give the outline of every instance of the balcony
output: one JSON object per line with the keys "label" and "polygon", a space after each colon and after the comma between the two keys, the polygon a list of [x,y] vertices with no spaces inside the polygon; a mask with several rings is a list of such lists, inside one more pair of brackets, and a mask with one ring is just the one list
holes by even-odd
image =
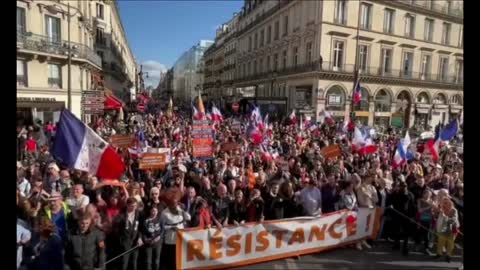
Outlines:
{"label": "balcony", "polygon": [[[348,75],[352,76],[356,67],[352,64],[337,64],[330,62],[323,62],[321,66],[317,60],[313,62],[279,69],[250,75],[238,78],[235,82],[264,79],[264,80],[268,80],[272,78],[272,74],[275,73],[279,76],[283,76],[311,72],[318,72],[322,75]],[[381,67],[366,67],[359,70],[360,77],[374,77],[382,80],[403,79],[401,80],[421,81],[433,83],[439,83],[459,85],[463,84],[463,76],[458,75],[438,74],[433,74],[401,70],[386,69]]]}
{"label": "balcony", "polygon": [[48,78],[48,83],[49,87],[53,88],[57,88],[61,89],[62,87],[62,83],[61,78]]}
{"label": "balcony", "polygon": [[[66,57],[68,56],[68,41],[56,41],[51,38],[47,36],[40,35],[34,34],[30,32],[17,32],[17,48],[19,49],[38,52]],[[101,58],[90,48],[83,44],[72,42],[70,42],[71,48],[72,58],[77,59],[83,59],[88,61],[92,63],[98,67],[101,67],[102,63]]]}
{"label": "balcony", "polygon": [[459,7],[452,7],[448,8],[445,4],[439,4],[434,1],[431,2],[427,1],[422,1],[400,0],[393,1],[389,0],[377,0],[378,2],[387,3],[390,5],[404,7],[409,8],[416,12],[426,12],[435,14],[440,15],[444,15],[457,18],[458,19],[463,19],[463,8]]}

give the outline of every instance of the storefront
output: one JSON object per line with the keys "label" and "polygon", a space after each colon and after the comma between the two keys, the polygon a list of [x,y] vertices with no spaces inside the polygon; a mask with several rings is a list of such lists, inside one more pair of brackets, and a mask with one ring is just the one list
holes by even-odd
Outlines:
{"label": "storefront", "polygon": [[460,120],[461,118],[462,113],[463,109],[463,106],[459,105],[450,105],[450,109],[449,120],[450,121],[456,118]]}
{"label": "storefront", "polygon": [[366,126],[368,126],[369,114],[369,112],[367,111],[356,111],[355,114],[355,119],[356,121],[361,123],[361,125]]}
{"label": "storefront", "polygon": [[54,98],[39,98],[17,97],[17,124],[26,125],[31,125],[35,120],[40,120],[44,123],[49,122],[55,123],[59,120],[61,112],[65,107],[65,103],[62,101],[58,101]]}
{"label": "storefront", "polygon": [[442,123],[446,124],[448,121],[448,108],[449,106],[445,104],[434,104],[432,110],[432,114],[430,126],[434,127],[440,123]]}
{"label": "storefront", "polygon": [[423,130],[429,130],[429,125],[430,109],[431,105],[427,104],[416,104],[415,113],[414,125],[416,129]]}

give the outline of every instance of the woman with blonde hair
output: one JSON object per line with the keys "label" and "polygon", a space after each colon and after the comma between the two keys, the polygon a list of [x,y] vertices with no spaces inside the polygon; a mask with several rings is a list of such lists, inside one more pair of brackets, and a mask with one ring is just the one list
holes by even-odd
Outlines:
{"label": "woman with blonde hair", "polygon": [[444,197],[441,202],[441,204],[439,207],[439,212],[436,224],[436,231],[438,236],[437,243],[437,254],[436,258],[442,257],[444,247],[446,250],[446,261],[450,262],[454,246],[455,239],[458,232],[459,225],[458,214],[457,210],[455,208],[453,203],[450,198]]}

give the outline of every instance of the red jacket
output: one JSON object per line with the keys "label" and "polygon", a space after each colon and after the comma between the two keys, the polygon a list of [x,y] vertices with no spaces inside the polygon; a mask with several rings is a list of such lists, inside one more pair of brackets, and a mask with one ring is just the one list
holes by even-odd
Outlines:
{"label": "red jacket", "polygon": [[207,228],[207,226],[212,224],[212,222],[210,212],[208,208],[202,208],[198,210],[199,218],[199,223],[198,227],[203,228]]}

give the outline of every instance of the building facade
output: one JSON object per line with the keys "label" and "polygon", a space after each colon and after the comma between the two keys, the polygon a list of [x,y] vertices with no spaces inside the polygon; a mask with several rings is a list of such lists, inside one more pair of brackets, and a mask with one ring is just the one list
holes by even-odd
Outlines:
{"label": "building facade", "polygon": [[[74,114],[81,118],[81,92],[92,88],[91,73],[100,71],[102,67],[101,58],[94,52],[94,35],[93,18],[91,13],[85,12],[85,8],[91,2],[81,1],[70,1],[70,14],[66,2],[44,1],[34,1],[25,0],[17,2],[17,120],[30,124],[35,118],[44,121],[58,121],[61,110],[67,107],[68,97],[68,49],[70,45],[71,58],[71,109]],[[70,32],[68,25],[68,18],[70,18]],[[70,44],[67,41],[70,33]]]}
{"label": "building facade", "polygon": [[246,0],[239,17],[239,26],[236,32],[237,45],[236,56],[236,77],[234,84],[237,90],[245,92],[254,91],[256,98],[270,104],[277,103],[288,111],[295,109],[305,115],[317,116],[324,110],[329,111],[339,120],[346,119],[350,110],[355,67],[359,69],[362,100],[354,109],[357,119],[368,125],[392,125],[425,129],[463,115],[463,1],[414,1],[410,0],[388,1],[379,0],[363,1],[336,0],[332,1],[276,1]]}
{"label": "building facade", "polygon": [[192,47],[187,51],[183,53],[175,63],[173,67],[173,96],[177,99],[188,102],[192,101],[198,90],[202,88],[204,75],[200,72],[200,62],[204,53],[213,43],[213,41],[201,40],[199,43]]}
{"label": "building facade", "polygon": [[102,65],[104,85],[106,89],[125,102],[129,101],[138,94],[135,83],[137,70],[137,64],[133,54],[128,43],[125,31],[122,24],[119,12],[118,1],[107,1],[97,0],[91,1],[89,7],[94,17],[95,35],[95,47],[96,53],[102,58]]}
{"label": "building facade", "polygon": [[81,103],[83,91],[99,89],[94,80],[94,74],[103,74],[104,87],[119,97],[130,96],[128,92],[132,90],[135,76],[135,60],[129,48],[119,15],[116,1],[46,1],[18,0],[17,5],[17,118],[31,123],[35,118],[44,121],[58,121],[61,110],[67,107],[69,82],[68,77],[69,72],[68,63],[69,47],[71,55],[70,75],[71,103],[71,110],[79,119],[84,117]]}

